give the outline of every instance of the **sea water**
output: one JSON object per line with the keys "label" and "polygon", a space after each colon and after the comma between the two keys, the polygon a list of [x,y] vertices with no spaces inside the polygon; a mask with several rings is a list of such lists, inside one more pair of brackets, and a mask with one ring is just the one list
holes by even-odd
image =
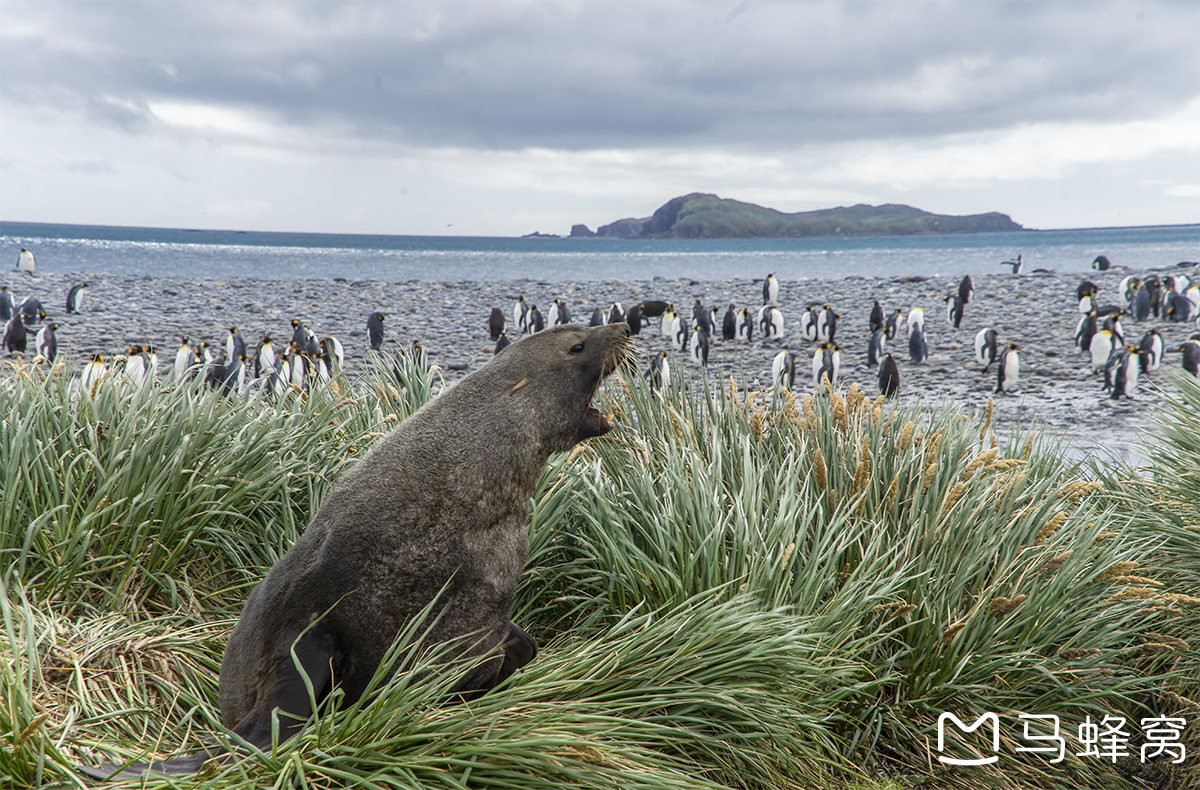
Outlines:
{"label": "sea water", "polygon": [[762,277],[769,272],[784,280],[898,276],[959,276],[1010,272],[1004,262],[1022,256],[1024,274],[1041,268],[1063,272],[1087,272],[1097,255],[1106,255],[1113,264],[1136,269],[1162,268],[1200,259],[1200,225],[906,236],[741,239],[635,239],[550,237],[520,238],[362,235],[164,229],[8,222],[0,222],[0,249],[14,263],[21,246],[33,250],[40,270],[61,273],[257,278],[268,279],[325,278],[403,281],[535,280],[560,281],[644,280],[656,277],[707,281]]}

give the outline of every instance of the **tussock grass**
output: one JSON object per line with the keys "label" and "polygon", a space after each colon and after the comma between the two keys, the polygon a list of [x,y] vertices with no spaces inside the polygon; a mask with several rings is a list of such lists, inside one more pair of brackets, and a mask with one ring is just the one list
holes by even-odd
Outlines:
{"label": "tussock grass", "polygon": [[[854,386],[798,398],[786,392],[751,392],[731,381],[693,392],[678,382],[657,395],[635,380],[608,384],[602,397],[619,424],[614,433],[552,460],[532,503],[530,556],[514,615],[543,645],[538,658],[504,687],[466,705],[440,702],[454,674],[420,658],[417,671],[380,681],[376,698],[343,708],[335,698],[301,735],[269,752],[184,778],[150,780],[147,787],[475,787],[766,788],[859,786],[882,774],[934,786],[1125,787],[1142,777],[1172,782],[1194,778],[1168,766],[1072,759],[1058,765],[1018,753],[1016,712],[1061,715],[1071,751],[1081,751],[1073,728],[1087,716],[1196,715],[1198,569],[1200,388],[1182,381],[1148,477],[1064,463],[1036,433],[997,447],[989,425],[947,411],[931,415],[869,400]],[[224,640],[249,590],[299,534],[330,484],[380,436],[430,398],[436,373],[411,357],[379,362],[361,381],[337,379],[310,392],[232,403],[195,384],[129,389],[114,376],[84,395],[66,371],[23,366],[0,377],[0,552],[4,559],[0,687],[0,785],[82,787],[77,762],[146,760],[228,742],[215,697]],[[970,721],[990,710],[1008,717],[998,766],[944,769],[931,752],[941,711]],[[416,626],[393,650],[419,650]]]}

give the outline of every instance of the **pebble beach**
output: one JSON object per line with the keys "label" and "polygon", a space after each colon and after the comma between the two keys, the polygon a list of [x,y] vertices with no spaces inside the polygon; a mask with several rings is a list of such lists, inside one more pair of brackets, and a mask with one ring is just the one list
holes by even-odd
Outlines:
{"label": "pebble beach", "polygon": [[[973,274],[975,294],[957,331],[947,322],[945,295],[958,290],[959,278],[906,277],[782,280],[777,303],[786,321],[783,341],[721,342],[718,328],[706,370],[673,349],[654,318],[637,339],[643,356],[665,349],[670,354],[673,375],[743,380],[750,386],[769,385],[772,360],[783,347],[797,354],[796,394],[813,391],[811,359],[817,344],[802,340],[800,317],[808,306],[829,304],[841,314],[835,339],[841,350],[841,386],[856,382],[870,395],[877,394],[876,368],[867,366],[869,312],[877,299],[885,310],[923,308],[930,357],[919,365],[909,361],[905,327],[887,349],[900,365],[902,403],[917,400],[928,409],[950,407],[972,415],[994,400],[994,422],[1002,438],[1019,426],[1038,427],[1063,440],[1065,451],[1083,453],[1102,447],[1136,460],[1152,414],[1171,385],[1171,372],[1181,371],[1181,354],[1169,352],[1198,331],[1194,322],[1124,318],[1127,343],[1136,345],[1148,329],[1159,328],[1168,349],[1161,369],[1142,377],[1136,398],[1113,400],[1103,389],[1103,373],[1092,373],[1087,356],[1072,346],[1080,314],[1074,290],[1085,277],[1099,286],[1098,305],[1121,304],[1117,286],[1125,276],[1150,274],[1119,269],[1085,274]],[[297,318],[320,337],[336,336],[344,346],[346,371],[352,378],[370,363],[365,319],[373,310],[386,313],[384,353],[418,339],[447,385],[485,364],[494,354],[486,323],[492,307],[502,308],[511,325],[513,304],[520,295],[545,310],[558,297],[569,306],[574,323],[587,323],[594,308],[656,299],[672,303],[688,317],[693,303],[758,310],[762,303],[762,277],[716,281],[673,280],[561,282],[528,279],[484,282],[381,281],[336,279],[270,280],[247,278],[164,277],[41,273],[34,276],[11,273],[6,282],[18,302],[27,295],[37,296],[58,329],[59,351],[78,369],[90,354],[118,355],[132,345],[153,345],[159,352],[159,378],[166,378],[181,336],[222,346],[230,327],[238,327],[251,351],[264,333],[285,346]],[[1000,344],[1015,343],[1020,347],[1021,383],[1016,392],[996,395],[997,365],[984,374],[974,359],[974,335],[985,326],[997,330]],[[81,280],[90,283],[82,314],[66,314],[66,292]],[[1197,276],[1195,268],[1162,267],[1154,273]]]}

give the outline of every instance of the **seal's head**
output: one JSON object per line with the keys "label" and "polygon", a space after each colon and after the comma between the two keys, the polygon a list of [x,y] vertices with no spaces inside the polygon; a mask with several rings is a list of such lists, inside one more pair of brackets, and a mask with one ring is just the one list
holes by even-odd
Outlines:
{"label": "seal's head", "polygon": [[628,325],[621,323],[589,327],[572,324],[559,325],[534,334],[512,345],[491,363],[504,376],[504,399],[514,421],[525,425],[530,435],[541,440],[545,449],[552,452],[568,450],[580,441],[605,434],[613,428],[612,421],[593,406],[592,401],[602,381],[620,365],[632,347]]}

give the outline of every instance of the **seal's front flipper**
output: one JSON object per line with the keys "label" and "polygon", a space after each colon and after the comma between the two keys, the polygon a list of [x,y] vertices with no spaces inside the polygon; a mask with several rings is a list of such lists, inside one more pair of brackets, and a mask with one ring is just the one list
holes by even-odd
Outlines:
{"label": "seal's front flipper", "polygon": [[[245,740],[261,749],[270,749],[272,712],[277,708],[281,710],[280,727],[280,741],[285,740],[296,733],[312,713],[308,689],[290,654],[279,661],[272,691],[232,730]],[[155,774],[177,775],[197,773],[207,761],[218,759],[223,762],[234,757],[230,753],[215,749],[165,761],[152,763],[135,763],[122,766],[105,763],[98,766],[77,766],[78,770],[86,776],[100,780],[140,779]],[[311,683],[317,700],[323,699],[329,692],[332,679],[331,660],[334,654],[332,637],[325,632],[309,632],[295,644],[296,655]]]}
{"label": "seal's front flipper", "polygon": [[[308,687],[289,653],[279,661],[271,689],[260,697],[255,707],[232,730],[245,740],[263,750],[270,749],[272,737],[272,713],[277,707],[280,712],[280,743],[296,734],[313,712]],[[314,629],[300,638],[294,645],[294,651],[313,689],[313,695],[318,703],[330,692],[333,680],[332,663],[335,652],[334,638],[328,632]]]}
{"label": "seal's front flipper", "polygon": [[537,652],[536,640],[520,627],[509,621],[509,634],[503,644],[504,658],[502,666],[495,681],[497,684],[504,681],[518,669],[533,660]]}

